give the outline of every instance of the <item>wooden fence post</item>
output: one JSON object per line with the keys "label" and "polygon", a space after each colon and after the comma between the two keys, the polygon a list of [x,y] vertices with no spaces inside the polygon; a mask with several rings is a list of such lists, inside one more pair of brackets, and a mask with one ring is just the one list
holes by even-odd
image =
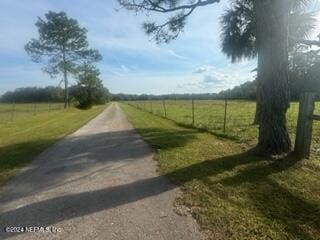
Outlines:
{"label": "wooden fence post", "polygon": [[194,126],[195,122],[194,108],[194,99],[192,99],[192,126]]}
{"label": "wooden fence post", "polygon": [[224,111],[225,109],[224,114],[224,121],[223,130],[225,134],[226,131],[226,126],[227,114],[227,110],[228,100],[226,99],[225,98]]}
{"label": "wooden fence post", "polygon": [[14,101],[12,105],[11,116],[11,121],[15,120],[14,119],[15,107],[15,103]]}
{"label": "wooden fence post", "polygon": [[313,116],[316,93],[310,92],[305,92],[307,93],[303,93],[300,97],[299,112],[296,132],[295,147],[294,151],[299,157],[304,158],[309,158],[310,154],[311,142],[312,136]]}
{"label": "wooden fence post", "polygon": [[38,104],[34,103],[34,115],[38,114],[37,113],[37,105]]}
{"label": "wooden fence post", "polygon": [[153,106],[152,101],[150,101],[151,108],[151,112],[153,115]]}
{"label": "wooden fence post", "polygon": [[165,101],[164,99],[163,101],[164,115],[165,118],[167,118],[167,114]]}

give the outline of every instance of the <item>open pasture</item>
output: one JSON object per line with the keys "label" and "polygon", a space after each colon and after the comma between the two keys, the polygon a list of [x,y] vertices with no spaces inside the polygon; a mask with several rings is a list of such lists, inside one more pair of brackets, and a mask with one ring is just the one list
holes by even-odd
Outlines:
{"label": "open pasture", "polygon": [[50,110],[48,104],[37,104],[38,109],[37,113],[32,111],[32,104],[17,104],[14,119],[7,119],[11,116],[9,110],[11,105],[3,104],[0,105],[1,115],[6,120],[0,123],[0,185],[6,181],[9,178],[15,175],[18,170],[41,152],[60,139],[76,130],[104,110],[106,106],[95,106],[91,109],[87,110],[80,110],[73,107],[65,110],[63,109],[63,105],[59,103],[60,104],[52,104]]}
{"label": "open pasture", "polygon": [[11,103],[4,103],[0,104],[0,123],[3,123],[15,121],[20,119],[23,118],[54,111],[61,110],[63,109],[63,103],[17,103],[19,104]]}
{"label": "open pasture", "polygon": [[[192,100],[158,100],[156,101],[128,101],[127,103],[138,108],[152,113],[156,115],[165,117],[183,125],[194,125],[195,127],[205,129],[215,134],[220,135],[253,145],[257,142],[258,134],[258,126],[252,124],[254,120],[256,103],[254,101],[228,100],[226,105],[224,100],[194,100],[194,111],[192,111]],[[294,141],[299,107],[299,103],[293,101],[287,113],[287,124],[293,143]],[[312,151],[315,154],[320,154],[320,122],[315,120],[314,125]],[[315,113],[320,115],[320,101],[316,105]],[[194,116],[194,124],[193,121],[193,114]]]}

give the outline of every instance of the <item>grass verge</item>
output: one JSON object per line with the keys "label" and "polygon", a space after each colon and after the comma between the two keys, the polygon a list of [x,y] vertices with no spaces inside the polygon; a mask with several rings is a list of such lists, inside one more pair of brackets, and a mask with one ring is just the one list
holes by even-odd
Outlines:
{"label": "grass verge", "polygon": [[0,124],[0,185],[16,174],[18,170],[33,159],[37,155],[45,149],[60,139],[76,130],[105,109],[105,106],[96,106],[89,110],[80,110],[75,108],[71,108],[67,110],[63,110],[47,112],[19,119],[13,122],[9,122]]}
{"label": "grass verge", "polygon": [[177,204],[187,206],[191,213],[198,221],[203,230],[208,232],[209,239],[298,239],[320,239],[320,161],[316,158],[300,161],[290,156],[278,160],[260,158],[252,155],[246,151],[246,144],[240,144],[228,139],[220,138],[209,133],[179,126],[172,121],[142,111],[122,103],[122,108],[126,113],[130,121],[147,142],[157,150],[156,159],[159,163],[162,174],[166,175],[175,183],[181,186],[183,193],[177,200]]}

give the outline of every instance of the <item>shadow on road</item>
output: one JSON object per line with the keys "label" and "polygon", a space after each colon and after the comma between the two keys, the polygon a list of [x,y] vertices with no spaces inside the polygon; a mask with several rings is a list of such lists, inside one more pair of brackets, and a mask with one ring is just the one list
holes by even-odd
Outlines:
{"label": "shadow on road", "polygon": [[[124,130],[126,131],[108,132],[78,137],[69,137],[57,143],[52,147],[45,151],[34,161],[29,164],[27,170],[23,172],[13,179],[15,186],[20,185],[19,191],[15,188],[7,190],[5,195],[0,192],[0,205],[13,200],[35,194],[39,192],[46,191],[90,176],[100,171],[105,171],[116,162],[132,162],[140,159],[151,153],[152,151],[141,138],[134,130]],[[40,141],[21,143],[0,148],[0,174],[17,165],[16,161],[20,161],[22,165],[27,161],[28,153],[53,143],[51,140],[38,140]],[[183,132],[181,131],[171,133],[175,139],[180,139],[166,148],[174,148],[186,144],[187,138],[182,142],[180,138]],[[86,169],[87,173],[79,178],[68,179],[68,175],[78,172],[82,172]],[[152,132],[157,132],[159,140],[161,137],[165,142],[165,131],[162,129],[152,129]],[[95,169],[90,171],[91,166]]]}
{"label": "shadow on road", "polygon": [[[166,180],[171,179],[176,185],[181,185],[195,179],[203,180],[209,188],[218,183],[225,187],[234,187],[244,184],[254,184],[250,194],[250,200],[264,216],[282,224],[290,235],[299,237],[303,239],[311,239],[309,233],[300,227],[303,224],[308,224],[310,231],[317,231],[320,227],[320,210],[319,206],[301,199],[273,180],[269,176],[286,170],[295,166],[297,160],[291,156],[275,161],[270,161],[266,164],[257,164],[243,170],[236,174],[214,181],[208,178],[229,171],[235,168],[246,164],[262,162],[266,160],[255,156],[248,152],[245,153],[211,159],[176,170],[161,176],[145,179],[122,185],[108,188],[57,197],[34,203],[12,210],[0,213],[0,226],[45,226],[52,225],[65,220],[87,215],[133,202],[168,191],[176,187]],[[59,143],[64,145],[65,150],[59,153],[59,158],[32,162],[31,168],[17,177],[27,186],[32,186],[33,192],[28,191],[12,193],[8,196],[1,196],[0,204],[31,194],[46,190],[67,183],[61,181],[67,173],[81,171],[100,162],[131,161],[145,156],[144,142],[132,131],[120,131],[93,135],[77,138],[71,138]],[[165,148],[172,148],[183,146],[196,136],[193,130],[177,131],[161,129],[147,129],[139,129],[147,136],[148,142],[152,142],[154,146]],[[0,232],[0,238],[5,239],[14,235]],[[55,150],[54,146],[51,150],[44,152],[42,158],[50,155]],[[168,136],[176,141],[171,144],[167,144]],[[270,201],[267,208],[260,202]],[[99,171],[105,171],[108,165],[103,165]],[[106,147],[111,155],[105,156]],[[279,205],[287,207],[279,210]],[[41,179],[44,181],[35,181]]]}

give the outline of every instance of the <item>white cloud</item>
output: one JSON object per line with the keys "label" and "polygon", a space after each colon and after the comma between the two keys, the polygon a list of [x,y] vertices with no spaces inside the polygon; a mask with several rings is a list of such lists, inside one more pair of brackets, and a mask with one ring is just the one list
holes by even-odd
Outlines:
{"label": "white cloud", "polygon": [[178,54],[173,50],[170,49],[169,51],[168,49],[168,53],[174,57],[178,59],[185,60],[189,60],[189,58],[183,56]]}
{"label": "white cloud", "polygon": [[230,88],[245,82],[253,80],[254,76],[255,75],[251,72],[256,63],[251,61],[246,63],[245,65],[239,64],[227,65],[226,67],[218,68],[211,65],[207,65],[199,67],[194,71],[190,80],[176,86],[180,91],[191,92],[210,92],[218,92],[225,89]]}
{"label": "white cloud", "polygon": [[196,71],[193,72],[196,74],[201,74],[206,72],[207,71],[207,67],[205,66],[203,67],[198,68]]}

